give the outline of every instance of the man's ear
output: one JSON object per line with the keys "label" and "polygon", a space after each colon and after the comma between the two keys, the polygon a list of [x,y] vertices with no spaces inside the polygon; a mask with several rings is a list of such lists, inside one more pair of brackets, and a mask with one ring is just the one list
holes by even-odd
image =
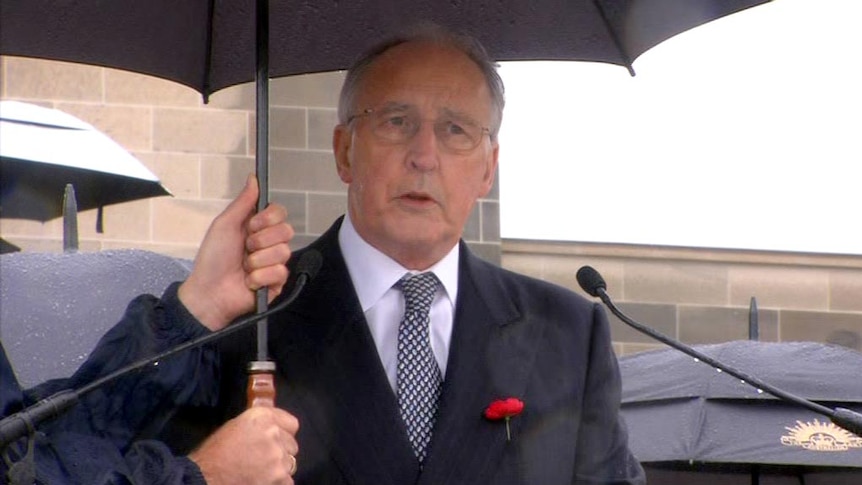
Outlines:
{"label": "man's ear", "polygon": [[498,160],[499,146],[497,142],[493,142],[492,151],[487,155],[485,166],[485,171],[483,174],[482,184],[480,188],[480,192],[479,197],[485,197],[491,190],[493,186],[498,164]]}
{"label": "man's ear", "polygon": [[335,157],[337,172],[339,176],[344,183],[351,183],[352,179],[351,161],[350,156],[352,140],[352,130],[346,125],[340,124],[335,127],[333,134],[333,150]]}

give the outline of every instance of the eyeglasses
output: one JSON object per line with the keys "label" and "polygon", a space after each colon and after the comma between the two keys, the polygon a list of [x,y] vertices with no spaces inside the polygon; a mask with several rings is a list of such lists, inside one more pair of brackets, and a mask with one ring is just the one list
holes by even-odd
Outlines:
{"label": "eyeglasses", "polygon": [[[383,142],[394,144],[403,144],[408,142],[419,132],[423,119],[415,109],[397,107],[378,110],[368,108],[357,114],[348,117],[348,124],[361,117],[368,117],[371,123],[372,133]],[[472,150],[478,146],[484,136],[491,133],[489,128],[482,127],[470,121],[454,115],[446,115],[433,121],[435,134],[439,143],[449,151],[458,152],[464,152]]]}

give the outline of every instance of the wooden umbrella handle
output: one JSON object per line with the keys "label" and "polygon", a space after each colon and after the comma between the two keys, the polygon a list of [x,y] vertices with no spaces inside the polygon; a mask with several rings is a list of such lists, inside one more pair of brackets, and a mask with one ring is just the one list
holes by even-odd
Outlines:
{"label": "wooden umbrella handle", "polygon": [[258,407],[262,406],[267,407],[274,407],[276,394],[274,383],[274,374],[276,367],[274,362],[270,361],[253,361],[249,363],[248,370],[249,376],[247,390],[247,408]]}

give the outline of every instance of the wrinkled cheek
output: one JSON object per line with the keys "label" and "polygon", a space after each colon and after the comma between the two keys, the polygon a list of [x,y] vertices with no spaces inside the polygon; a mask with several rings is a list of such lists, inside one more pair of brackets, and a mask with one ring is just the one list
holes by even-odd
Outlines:
{"label": "wrinkled cheek", "polygon": [[471,201],[465,201],[463,206],[459,206],[455,212],[449,214],[452,223],[462,226],[465,226],[471,215],[475,202]]}

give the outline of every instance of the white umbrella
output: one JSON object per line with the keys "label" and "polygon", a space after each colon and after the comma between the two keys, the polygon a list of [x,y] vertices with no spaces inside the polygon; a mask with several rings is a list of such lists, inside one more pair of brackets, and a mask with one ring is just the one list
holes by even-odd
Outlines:
{"label": "white umbrella", "polygon": [[99,130],[79,119],[61,111],[15,101],[0,101],[0,209],[0,216],[7,218],[32,219],[44,221],[61,216],[64,190],[67,183],[74,185],[79,211],[137,199],[170,194],[161,184],[156,176],[125,149]]}

